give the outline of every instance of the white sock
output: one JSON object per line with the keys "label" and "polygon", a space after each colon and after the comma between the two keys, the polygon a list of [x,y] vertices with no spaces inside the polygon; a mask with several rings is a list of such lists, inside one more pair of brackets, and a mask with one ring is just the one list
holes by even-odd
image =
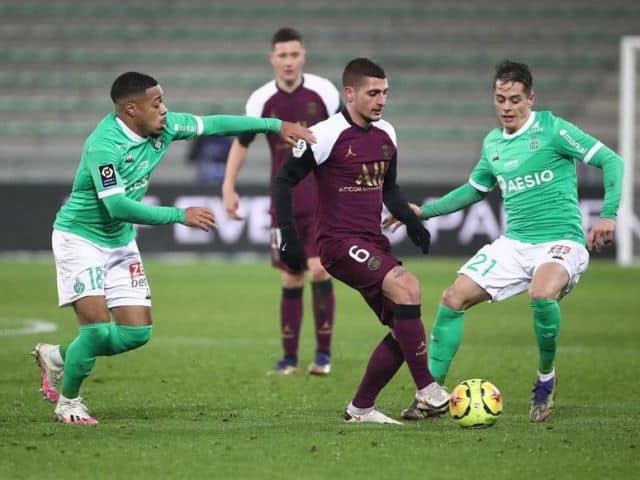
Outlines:
{"label": "white sock", "polygon": [[351,401],[348,407],[348,411],[354,414],[359,415],[364,415],[373,411],[374,407],[362,408],[355,407]]}
{"label": "white sock", "polygon": [[69,399],[64,396],[64,395],[61,394],[59,395],[58,404],[67,403],[71,402],[72,401],[76,399]]}
{"label": "white sock", "polygon": [[48,354],[49,358],[51,361],[53,363],[57,366],[64,366],[64,361],[62,358],[61,353],[60,355],[59,345],[54,346],[51,350],[50,350]]}
{"label": "white sock", "polygon": [[542,374],[544,373],[537,372],[538,379],[544,382],[546,382],[554,378],[555,376],[555,367],[550,373]]}
{"label": "white sock", "polygon": [[417,392],[417,396],[421,397],[425,397],[426,396],[435,389],[437,389],[439,385],[438,383],[434,381],[422,389],[418,390]]}

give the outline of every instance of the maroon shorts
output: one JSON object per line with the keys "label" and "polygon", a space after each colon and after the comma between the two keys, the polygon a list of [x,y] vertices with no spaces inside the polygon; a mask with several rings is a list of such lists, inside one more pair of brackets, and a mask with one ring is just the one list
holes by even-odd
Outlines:
{"label": "maroon shorts", "polygon": [[[307,216],[299,216],[295,218],[296,229],[299,241],[306,258],[319,257],[316,241],[316,237],[315,219],[312,214]],[[283,263],[280,259],[279,252],[279,248],[281,241],[280,229],[272,226],[270,236],[270,249],[272,266],[288,272],[293,273],[290,268]]]}
{"label": "maroon shorts", "polygon": [[319,250],[322,264],[329,273],[334,277],[360,292],[367,303],[383,324],[391,326],[395,304],[384,296],[382,288],[383,281],[388,272],[402,263],[392,255],[389,243],[385,236],[375,239],[347,238],[325,241],[321,242]]}

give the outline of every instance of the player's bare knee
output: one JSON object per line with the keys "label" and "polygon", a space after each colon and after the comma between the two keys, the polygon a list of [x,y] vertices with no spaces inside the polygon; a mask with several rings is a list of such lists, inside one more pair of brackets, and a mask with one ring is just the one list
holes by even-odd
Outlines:
{"label": "player's bare knee", "polygon": [[461,295],[459,295],[456,289],[452,285],[443,291],[441,298],[441,303],[450,309],[460,311],[464,310],[468,307],[465,302]]}
{"label": "player's bare knee", "polygon": [[328,273],[321,264],[315,265],[311,264],[309,270],[309,274],[311,282],[316,282],[325,281],[331,278]]}
{"label": "player's bare knee", "polygon": [[402,303],[410,305],[419,305],[421,302],[421,290],[419,282],[416,277],[410,276],[403,283],[403,287],[402,296],[404,297],[404,301]]}
{"label": "player's bare knee", "polygon": [[304,286],[305,274],[303,273],[290,273],[283,270],[282,279],[282,286],[289,289],[294,288],[301,288]]}
{"label": "player's bare knee", "polygon": [[559,296],[559,292],[555,288],[547,286],[537,286],[535,287],[530,287],[528,293],[530,300],[557,300]]}

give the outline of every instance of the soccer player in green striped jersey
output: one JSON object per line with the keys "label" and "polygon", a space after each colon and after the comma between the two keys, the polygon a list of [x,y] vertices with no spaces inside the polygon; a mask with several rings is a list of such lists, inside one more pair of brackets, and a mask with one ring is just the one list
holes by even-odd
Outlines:
{"label": "soccer player in green striped jersey", "polygon": [[[182,224],[207,231],[215,226],[214,214],[208,208],[197,206],[185,208],[146,205],[141,202],[147,190],[152,173],[164,157],[172,141],[192,138],[198,135],[230,135],[246,133],[276,133],[293,146],[299,138],[314,140],[307,129],[299,125],[273,118],[214,115],[201,117],[192,114],[167,112],[162,87],[150,76],[135,72],[128,72],[119,76],[112,85],[111,94],[116,109],[104,118],[86,140],[70,197],[58,212],[53,226],[52,245],[56,265],[59,306],[73,305],[79,324],[79,335],[69,343],[61,345],[37,344],[33,352],[41,371],[41,390],[45,398],[56,405],[54,419],[69,424],[93,425],[98,422],[91,416],[79,396],[80,386],[93,368],[97,357],[119,354],[140,347],[149,341],[152,329],[151,294],[135,238],[134,224]],[[61,393],[56,389],[61,377],[62,383]]]}
{"label": "soccer player in green striped jersey", "polygon": [[[475,305],[488,300],[496,302],[526,291],[529,297],[539,354],[539,361],[530,410],[530,421],[543,423],[552,411],[557,382],[555,359],[561,316],[559,300],[573,288],[588,266],[589,254],[586,248],[598,250],[613,241],[617,211],[621,196],[623,160],[609,148],[571,123],[547,111],[533,111],[534,95],[530,70],[526,64],[505,61],[497,65],[494,80],[494,103],[497,116],[502,126],[491,131],[484,140],[480,158],[467,183],[438,199],[412,209],[425,220],[457,211],[481,200],[497,185],[501,191],[507,218],[506,233],[492,243],[483,247],[459,269],[457,280],[444,291],[432,330],[429,348],[429,367],[435,378],[442,383],[461,342],[464,312]],[[597,167],[603,171],[604,200],[600,218],[585,238],[578,201],[576,162]],[[402,413],[409,418],[419,418],[422,414],[413,405]],[[386,226],[392,225],[395,219],[387,218],[382,222]]]}

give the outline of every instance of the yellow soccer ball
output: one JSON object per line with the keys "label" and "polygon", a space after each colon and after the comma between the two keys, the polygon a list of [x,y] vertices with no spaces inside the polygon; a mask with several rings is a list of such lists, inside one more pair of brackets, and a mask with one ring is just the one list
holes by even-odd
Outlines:
{"label": "yellow soccer ball", "polygon": [[473,427],[486,427],[491,426],[495,423],[503,408],[503,403],[502,396],[497,387],[487,380],[481,379],[472,379],[463,381],[456,386],[451,393],[449,405],[449,412],[451,417],[462,427],[468,428]]}

